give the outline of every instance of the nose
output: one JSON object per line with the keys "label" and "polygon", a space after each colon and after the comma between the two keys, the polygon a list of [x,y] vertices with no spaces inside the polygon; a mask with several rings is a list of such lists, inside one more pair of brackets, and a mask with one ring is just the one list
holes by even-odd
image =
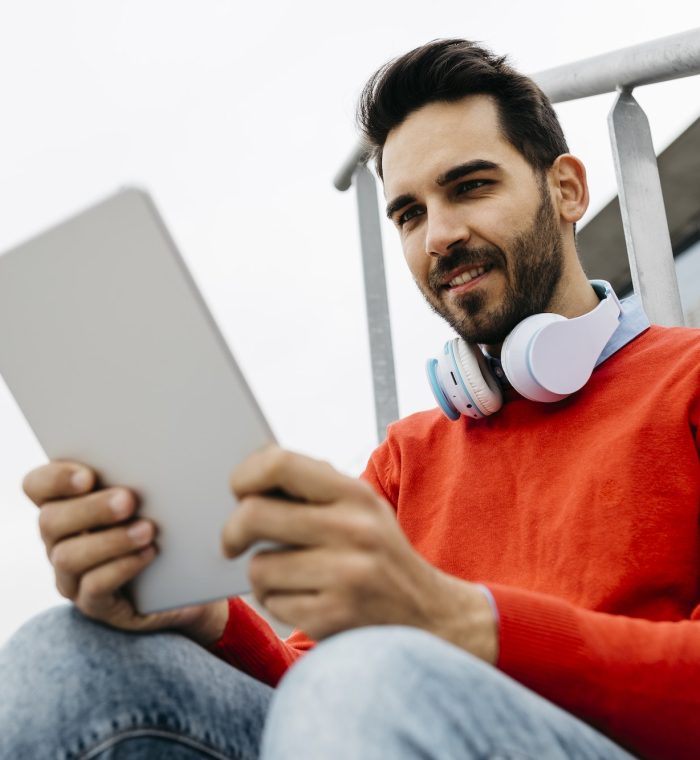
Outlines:
{"label": "nose", "polygon": [[427,219],[425,249],[426,254],[433,256],[442,256],[450,254],[455,246],[466,244],[470,237],[470,230],[463,213],[454,207],[448,208],[441,206],[435,206],[427,210]]}

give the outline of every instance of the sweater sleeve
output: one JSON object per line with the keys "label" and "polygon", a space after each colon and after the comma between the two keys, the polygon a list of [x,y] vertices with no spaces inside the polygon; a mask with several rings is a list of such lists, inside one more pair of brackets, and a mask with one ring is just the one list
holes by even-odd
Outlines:
{"label": "sweater sleeve", "polygon": [[229,608],[228,620],[222,635],[209,649],[214,654],[230,664],[264,683],[275,687],[290,665],[298,659],[304,652],[313,647],[314,643],[300,631],[296,631],[286,640],[280,639],[271,626],[244,601],[236,597],[228,600]]}
{"label": "sweater sleeve", "polygon": [[696,758],[700,741],[700,608],[696,608],[690,619],[676,622],[657,622],[582,609],[555,597],[496,584],[487,584],[494,596],[500,616],[499,668],[524,685],[591,724],[621,744],[647,756],[663,758]]}

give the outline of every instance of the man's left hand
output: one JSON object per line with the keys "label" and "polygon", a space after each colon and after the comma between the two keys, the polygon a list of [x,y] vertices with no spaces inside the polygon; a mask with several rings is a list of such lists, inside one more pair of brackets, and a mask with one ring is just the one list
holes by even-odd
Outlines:
{"label": "man's left hand", "polygon": [[492,663],[496,661],[497,637],[493,612],[484,594],[471,583],[452,577],[432,566],[413,549],[398,524],[393,510],[366,482],[343,475],[328,464],[272,446],[250,456],[232,473],[231,486],[239,504],[223,530],[223,549],[227,557],[236,557],[258,541],[271,541],[280,545],[279,549],[261,551],[251,558],[249,573],[253,591],[259,602],[275,617],[304,631],[318,641],[335,633],[362,626],[384,624],[407,625],[427,630]]}

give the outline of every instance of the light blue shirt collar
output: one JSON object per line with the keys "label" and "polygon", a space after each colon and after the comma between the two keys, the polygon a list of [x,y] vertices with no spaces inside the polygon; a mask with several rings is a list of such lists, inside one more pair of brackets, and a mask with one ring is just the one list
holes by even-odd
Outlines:
{"label": "light blue shirt collar", "polygon": [[619,301],[622,310],[617,328],[609,340],[596,362],[596,367],[607,359],[624,346],[635,338],[650,326],[650,322],[645,312],[638,296],[635,294]]}

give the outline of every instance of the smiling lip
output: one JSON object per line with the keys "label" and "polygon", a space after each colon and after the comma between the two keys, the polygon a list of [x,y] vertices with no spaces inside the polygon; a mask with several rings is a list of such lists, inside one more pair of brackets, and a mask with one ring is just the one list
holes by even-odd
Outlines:
{"label": "smiling lip", "polygon": [[[441,287],[451,294],[458,294],[463,293],[476,286],[488,275],[492,268],[492,266],[481,264],[460,267],[454,270],[445,278]],[[450,283],[456,279],[464,279],[465,277],[469,278],[464,282],[460,282],[450,286]]]}
{"label": "smiling lip", "polygon": [[490,270],[488,270],[480,275],[463,284],[451,287],[447,286],[446,287],[447,292],[451,295],[460,295],[480,285],[486,277],[490,274]]}

